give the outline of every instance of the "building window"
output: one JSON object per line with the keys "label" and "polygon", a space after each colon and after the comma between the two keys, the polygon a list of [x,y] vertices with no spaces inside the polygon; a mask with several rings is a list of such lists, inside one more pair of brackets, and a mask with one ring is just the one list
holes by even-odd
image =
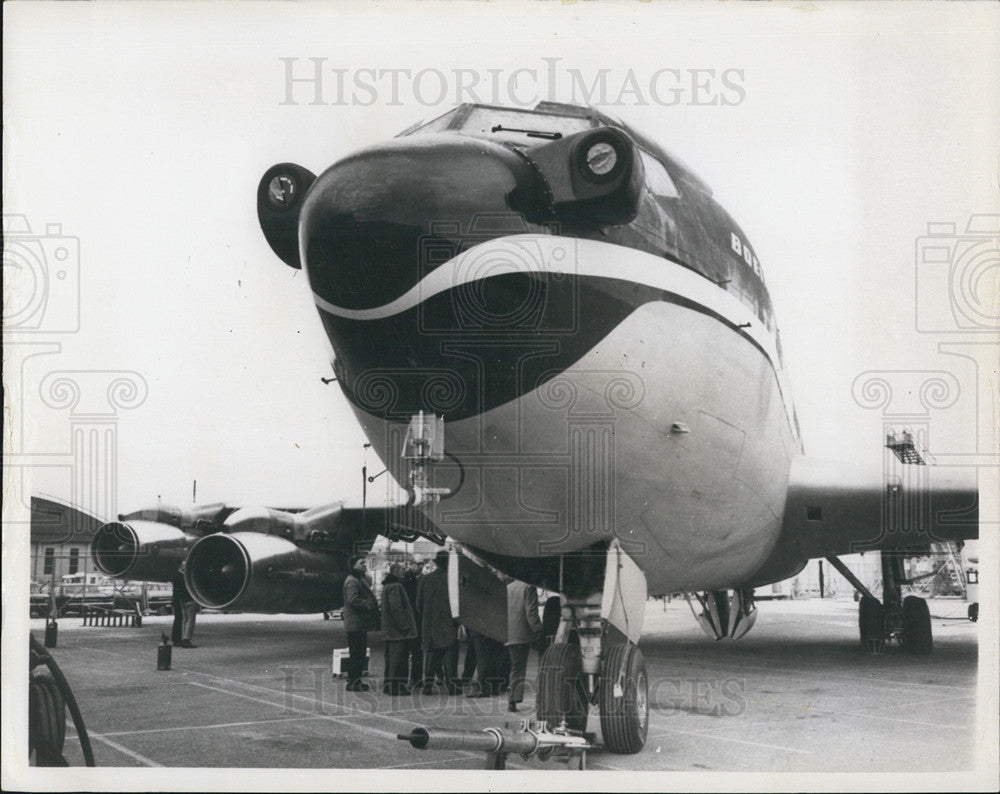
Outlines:
{"label": "building window", "polygon": [[54,567],[55,549],[50,547],[45,549],[43,573],[46,575],[51,575],[54,571]]}
{"label": "building window", "polygon": [[79,568],[79,548],[71,548],[70,551],[69,564],[69,568],[68,570],[69,574],[74,574],[78,572]]}

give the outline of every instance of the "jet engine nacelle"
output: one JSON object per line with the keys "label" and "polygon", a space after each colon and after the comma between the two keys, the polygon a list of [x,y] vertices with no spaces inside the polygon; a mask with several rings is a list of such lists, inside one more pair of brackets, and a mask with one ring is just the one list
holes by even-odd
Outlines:
{"label": "jet engine nacelle", "polygon": [[303,548],[282,537],[256,532],[234,532],[208,535],[195,543],[187,557],[185,580],[192,597],[205,608],[268,613],[312,613],[328,611],[342,606],[343,585],[348,573],[348,554],[316,551]]}
{"label": "jet engine nacelle", "polygon": [[96,532],[91,545],[91,553],[97,567],[107,575],[125,579],[170,582],[198,537],[170,524],[144,520],[129,520],[106,523]]}
{"label": "jet engine nacelle", "polygon": [[[753,628],[758,614],[751,589],[736,589],[731,591],[708,591],[701,593],[685,594],[693,613],[704,632],[713,639],[717,640],[726,638],[739,639]],[[695,607],[696,600],[702,608],[700,614]]]}

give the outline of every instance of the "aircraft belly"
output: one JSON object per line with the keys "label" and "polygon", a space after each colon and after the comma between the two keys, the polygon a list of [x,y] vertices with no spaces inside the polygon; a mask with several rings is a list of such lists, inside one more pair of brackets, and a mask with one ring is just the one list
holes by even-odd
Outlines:
{"label": "aircraft belly", "polygon": [[[449,537],[496,553],[515,556],[541,556],[580,549],[617,536],[647,574],[650,594],[730,586],[746,580],[766,557],[778,537],[793,444],[773,367],[757,346],[717,318],[673,302],[657,301],[642,305],[572,366],[516,399],[474,416],[446,422],[446,448],[452,457],[435,467],[433,484],[456,490],[432,510],[431,517]],[[400,484],[408,481],[399,453],[406,424],[387,422],[354,407],[369,438]]]}

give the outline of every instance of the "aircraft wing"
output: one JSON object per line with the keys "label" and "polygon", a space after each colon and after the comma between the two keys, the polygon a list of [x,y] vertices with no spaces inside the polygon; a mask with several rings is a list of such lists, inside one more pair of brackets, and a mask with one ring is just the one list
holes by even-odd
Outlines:
{"label": "aircraft wing", "polygon": [[353,555],[367,552],[379,534],[392,539],[413,540],[419,535],[441,538],[434,525],[421,511],[406,504],[359,506],[334,502],[316,507],[284,509],[218,503],[181,508],[161,506],[125,514],[101,527],[94,536],[92,552],[96,565],[108,575],[128,579],[169,582],[175,579],[184,562],[184,581],[195,600],[206,607],[238,611],[311,613],[332,610],[341,606],[343,584]]}
{"label": "aircraft wing", "polygon": [[103,523],[101,519],[80,508],[55,498],[42,495],[33,495],[30,500],[31,522],[31,537],[33,542],[50,544],[67,543],[72,541],[89,540]]}
{"label": "aircraft wing", "polygon": [[862,465],[798,456],[792,463],[780,538],[764,567],[754,576],[752,584],[765,584],[795,575],[808,559],[883,549],[926,549],[930,543],[978,538],[978,489],[975,469],[945,466],[905,465],[890,473],[880,465]]}

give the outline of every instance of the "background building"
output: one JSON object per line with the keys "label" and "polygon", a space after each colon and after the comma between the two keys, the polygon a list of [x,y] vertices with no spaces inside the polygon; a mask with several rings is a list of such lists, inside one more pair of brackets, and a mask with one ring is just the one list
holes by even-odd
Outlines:
{"label": "background building", "polygon": [[90,556],[90,544],[95,532],[105,522],[53,497],[31,496],[30,552],[30,579],[34,583],[59,582],[64,575],[97,571]]}

